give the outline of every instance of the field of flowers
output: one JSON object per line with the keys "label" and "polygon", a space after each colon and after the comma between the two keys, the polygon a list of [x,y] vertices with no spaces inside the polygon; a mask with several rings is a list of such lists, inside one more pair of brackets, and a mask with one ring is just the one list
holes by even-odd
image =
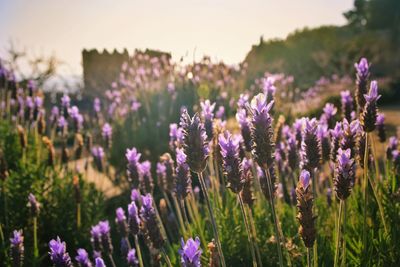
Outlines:
{"label": "field of flowers", "polygon": [[[5,266],[108,267],[123,266],[206,266],[215,267],[240,266],[398,266],[400,259],[400,150],[395,125],[385,125],[385,114],[379,112],[379,85],[370,71],[370,63],[364,58],[355,64],[354,72],[345,77],[320,78],[312,88],[303,91],[295,87],[292,76],[267,73],[250,84],[245,83],[246,64],[235,67],[213,62],[207,57],[200,62],[187,65],[178,64],[163,56],[154,58],[138,51],[121,68],[120,76],[103,95],[91,100],[92,108],[79,107],[75,98],[64,93],[51,108],[42,90],[32,81],[18,81],[6,65],[0,65],[0,170],[1,186],[0,209],[0,265]],[[332,97],[338,101],[327,102]]]}

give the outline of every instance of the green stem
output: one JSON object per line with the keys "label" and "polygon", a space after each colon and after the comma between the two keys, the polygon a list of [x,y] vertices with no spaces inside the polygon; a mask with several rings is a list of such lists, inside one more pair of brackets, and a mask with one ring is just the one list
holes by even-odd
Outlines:
{"label": "green stem", "polygon": [[311,254],[310,248],[307,248],[307,267],[312,267],[312,263]]}
{"label": "green stem", "polygon": [[116,265],[114,261],[113,257],[111,253],[109,253],[108,256],[111,263],[112,267],[116,267]]}
{"label": "green stem", "polygon": [[33,248],[34,261],[35,259],[35,262],[39,255],[38,247],[37,232],[37,216],[34,216],[33,219],[33,243],[34,250]]}
{"label": "green stem", "polygon": [[173,200],[178,219],[182,233],[185,238],[187,237],[186,234],[186,228],[183,219],[179,203],[177,198],[174,194],[173,196]]}
{"label": "green stem", "polygon": [[261,255],[258,244],[257,243],[256,237],[257,237],[255,225],[252,213],[252,210],[250,206],[248,206],[248,212],[249,216],[250,224],[251,227],[253,240],[256,252],[257,258],[257,260],[258,266],[262,267],[262,260]]}
{"label": "green stem", "polygon": [[170,260],[164,248],[161,248],[161,252],[166,262],[168,267],[172,267],[171,261]]}
{"label": "green stem", "polygon": [[367,245],[367,212],[368,192],[368,142],[368,133],[364,133],[366,134],[365,141],[364,162],[364,167],[363,171],[364,177],[363,181],[364,183],[363,190],[364,188],[364,198],[363,223],[363,232],[362,241],[364,254],[366,253]]}
{"label": "green stem", "polygon": [[139,242],[138,237],[137,235],[134,235],[134,240],[137,256],[138,256],[139,264],[140,267],[144,267],[143,262],[142,255]]}
{"label": "green stem", "polygon": [[347,217],[347,207],[345,199],[343,202],[343,227],[342,238],[343,242],[342,255],[342,262],[341,266],[346,266],[346,241],[345,237]]}
{"label": "green stem", "polygon": [[340,200],[339,212],[338,219],[338,224],[336,236],[336,245],[334,261],[334,267],[336,267],[338,266],[339,258],[339,250],[341,238],[341,225],[343,210],[343,200]]}
{"label": "green stem", "polygon": [[4,211],[4,218],[5,228],[8,229],[8,207],[7,203],[6,186],[5,181],[3,181],[2,184],[2,193],[3,197]]}
{"label": "green stem", "polygon": [[241,195],[237,193],[237,197],[240,204],[240,206],[244,221],[246,230],[247,232],[248,240],[252,257],[252,262],[254,267],[258,266],[257,265],[257,262],[255,253],[253,241],[249,225],[246,214],[243,201]]}
{"label": "green stem", "polygon": [[81,226],[81,204],[79,203],[77,203],[77,212],[76,210],[77,214],[77,229],[79,230]]}
{"label": "green stem", "polygon": [[270,197],[268,199],[270,203],[271,211],[273,219],[274,225],[275,234],[277,243],[277,247],[279,259],[279,263],[280,267],[283,267],[283,258],[281,245],[281,241],[280,232],[278,227],[278,223],[275,209],[274,198],[272,189],[272,185],[269,170],[267,169],[265,170],[264,170],[266,174],[267,185]]}
{"label": "green stem", "polygon": [[203,193],[205,201],[206,202],[211,221],[215,240],[218,251],[219,254],[222,267],[226,267],[225,260],[222,249],[219,236],[217,227],[216,222],[211,204],[209,198],[206,185],[203,176],[202,172],[199,172],[198,175],[200,183]]}
{"label": "green stem", "polygon": [[[318,169],[314,169],[314,172],[312,172],[312,180],[313,194],[313,198],[315,202],[317,199],[317,189],[318,189],[317,185],[317,181],[316,177],[318,176]],[[318,244],[317,239],[316,237],[313,247],[313,265],[316,267],[318,266]],[[313,213],[316,218],[318,218],[316,205],[313,205]],[[318,195],[320,195],[319,193]],[[316,220],[317,222],[317,219]]]}

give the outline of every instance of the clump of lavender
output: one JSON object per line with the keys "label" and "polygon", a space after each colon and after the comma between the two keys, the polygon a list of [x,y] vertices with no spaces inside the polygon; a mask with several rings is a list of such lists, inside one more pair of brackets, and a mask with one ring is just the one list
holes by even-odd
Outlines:
{"label": "clump of lavender", "polygon": [[77,257],[76,255],[75,259],[80,267],[92,267],[92,264],[89,258],[89,256],[86,250],[82,248],[79,248],[77,251]]}
{"label": "clump of lavender", "polygon": [[200,259],[201,257],[202,251],[200,248],[200,241],[198,237],[196,237],[195,240],[193,238],[189,238],[186,242],[186,244],[182,237],[181,242],[181,248],[179,252],[181,259],[181,263],[182,267],[200,267],[201,263]]}
{"label": "clump of lavender", "polygon": [[241,162],[239,156],[239,139],[234,137],[227,131],[225,135],[221,134],[218,139],[219,139],[219,145],[221,149],[221,153],[223,161],[223,165],[224,173],[227,179],[227,186],[230,190],[236,194],[238,194],[242,189],[244,181],[242,173],[242,169]]}
{"label": "clump of lavender", "polygon": [[186,162],[187,157],[185,153],[184,153],[182,149],[177,149],[176,152],[176,159],[177,163],[175,181],[175,187],[174,191],[178,199],[182,200],[183,199],[189,194],[191,187],[191,175],[189,170],[189,166]]}
{"label": "clump of lavender", "polygon": [[215,105],[217,104],[213,103],[211,104],[210,100],[206,100],[206,101],[200,103],[201,109],[202,109],[201,113],[204,120],[204,125],[208,140],[211,140],[213,136],[213,122]]}
{"label": "clump of lavender", "polygon": [[138,165],[139,169],[140,185],[141,188],[143,192],[152,194],[154,189],[154,184],[151,172],[151,165],[150,161],[144,161]]}
{"label": "clump of lavender", "polygon": [[310,173],[306,170],[302,170],[298,184],[296,189],[297,205],[298,213],[296,217],[300,224],[299,231],[300,234],[306,247],[309,248],[313,247],[316,236],[315,221],[316,218],[313,214],[312,208],[313,206],[313,196],[312,189],[310,183],[311,178]]}
{"label": "clump of lavender", "polygon": [[131,249],[127,254],[127,262],[129,267],[135,267],[139,266],[139,262],[136,256],[136,251],[135,249]]}
{"label": "clump of lavender", "polygon": [[251,133],[253,145],[252,146],[252,152],[255,160],[261,168],[267,169],[271,166],[273,162],[274,150],[273,136],[272,119],[269,113],[273,106],[274,102],[272,101],[267,104],[267,100],[264,94],[259,94],[253,98],[251,102],[252,119],[251,122]]}
{"label": "clump of lavender", "polygon": [[127,149],[125,155],[128,162],[127,167],[127,172],[128,180],[132,187],[134,188],[138,188],[140,180],[139,175],[139,162],[141,155],[142,154],[138,153],[136,148],[131,148],[133,149]]}
{"label": "clump of lavender", "polygon": [[396,136],[393,136],[389,138],[389,140],[388,145],[386,151],[386,156],[388,160],[392,160],[393,158],[393,151],[396,151],[398,147],[398,140]]}
{"label": "clump of lavender", "polygon": [[360,115],[360,122],[365,132],[371,132],[375,129],[376,125],[377,113],[377,107],[376,103],[379,98],[381,97],[378,93],[378,88],[377,81],[372,81],[370,87],[369,93],[364,95],[366,102],[363,111]]}
{"label": "clump of lavender", "polygon": [[126,219],[125,212],[120,206],[116,211],[116,223],[118,227],[118,229],[121,235],[125,238],[128,236],[128,230],[129,232],[128,225]]}
{"label": "clump of lavender", "polygon": [[323,109],[323,114],[321,120],[325,122],[328,126],[330,129],[334,127],[335,120],[335,116],[337,112],[337,108],[332,104],[327,102]]}
{"label": "clump of lavender", "polygon": [[384,114],[380,113],[378,113],[376,120],[376,126],[378,133],[379,140],[382,144],[383,143],[386,141],[386,134],[385,125],[384,120],[385,122],[385,118]]}
{"label": "clump of lavender", "polygon": [[360,62],[354,64],[355,67],[357,72],[356,75],[357,79],[356,80],[356,85],[355,97],[359,113],[362,113],[365,103],[364,95],[367,93],[367,86],[369,75],[370,75],[369,70],[369,66],[368,62],[366,58],[361,58]]}
{"label": "clump of lavender", "polygon": [[50,258],[53,263],[55,267],[72,267],[72,264],[71,259],[69,255],[66,251],[66,243],[61,241],[59,237],[57,237],[57,240],[52,239],[49,243],[50,253],[49,251]]}
{"label": "clump of lavender", "polygon": [[12,266],[15,267],[20,267],[23,265],[24,255],[24,239],[23,235],[22,230],[16,231],[18,230],[13,230],[13,235],[10,239],[10,255],[12,262]]}
{"label": "clump of lavender", "polygon": [[245,109],[239,109],[236,114],[236,118],[240,126],[242,138],[243,138],[243,141],[246,151],[251,151],[252,141],[251,142],[251,137],[250,122]]}
{"label": "clump of lavender", "polygon": [[337,161],[335,169],[334,182],[334,189],[338,198],[341,200],[346,200],[350,194],[354,184],[355,174],[355,164],[354,159],[351,158],[351,150],[349,149],[343,150],[339,148],[337,156]]}
{"label": "clump of lavender", "polygon": [[199,117],[197,113],[191,118],[188,113],[186,109],[182,112],[180,124],[182,128],[183,136],[183,145],[184,151],[187,156],[187,163],[192,171],[197,173],[201,173],[205,168],[207,163],[207,159],[209,154],[209,148],[207,142],[207,136]]}
{"label": "clump of lavender", "polygon": [[70,105],[70,97],[66,94],[65,93],[61,99],[62,113],[62,115],[66,118],[67,118],[69,114],[68,109],[69,111]]}
{"label": "clump of lavender", "polygon": [[330,158],[332,162],[336,162],[337,154],[337,152],[340,146],[340,142],[343,135],[342,125],[341,122],[337,122],[334,128],[330,130],[331,141],[331,145]]}
{"label": "clump of lavender", "polygon": [[303,132],[303,140],[301,146],[301,152],[303,168],[307,170],[312,171],[320,165],[321,159],[321,145],[318,139],[317,134],[317,122],[315,118],[311,119],[311,120],[307,118],[305,121],[305,126]]}
{"label": "clump of lavender", "polygon": [[349,90],[345,90],[347,91],[341,91],[340,96],[341,94],[341,106],[342,116],[343,120],[344,118],[350,121],[352,120],[351,112],[352,113],[354,109],[353,104],[353,99]]}
{"label": "clump of lavender", "polygon": [[164,243],[164,239],[161,234],[156,215],[156,213],[153,207],[153,200],[152,195],[148,194],[142,197],[142,206],[140,212],[140,216],[142,220],[142,228],[145,235],[147,239],[155,249],[162,249]]}
{"label": "clump of lavender", "polygon": [[104,140],[105,144],[106,147],[109,148],[111,147],[112,133],[112,128],[110,124],[106,123],[105,123],[102,128],[102,136]]}

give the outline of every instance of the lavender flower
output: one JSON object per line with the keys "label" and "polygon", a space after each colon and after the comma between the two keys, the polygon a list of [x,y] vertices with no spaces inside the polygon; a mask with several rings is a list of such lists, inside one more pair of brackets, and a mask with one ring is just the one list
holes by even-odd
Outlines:
{"label": "lavender flower", "polygon": [[98,224],[101,236],[101,244],[103,251],[107,254],[112,254],[113,250],[113,248],[110,233],[110,228],[109,223],[106,219],[105,221],[100,221],[99,224]]}
{"label": "lavender flower", "polygon": [[189,166],[186,161],[187,157],[185,153],[184,153],[182,149],[177,149],[176,152],[176,157],[177,163],[175,181],[175,189],[174,191],[178,199],[183,199],[189,194],[191,187],[191,175],[189,170]]}
{"label": "lavender flower", "polygon": [[142,197],[142,206],[140,211],[140,215],[142,222],[144,233],[146,237],[150,242],[154,248],[158,249],[162,248],[164,243],[164,239],[160,231],[155,211],[153,207],[153,200],[152,195],[148,194]]}
{"label": "lavender flower", "polygon": [[385,123],[384,125],[385,118],[384,114],[380,113],[378,113],[376,120],[376,126],[378,133],[379,140],[382,144],[383,143],[386,141],[386,136]]}
{"label": "lavender flower", "polygon": [[132,201],[131,204],[128,205],[128,221],[129,229],[132,235],[136,235],[139,233],[140,227],[140,221],[138,213],[138,209],[134,201]]}
{"label": "lavender flower", "polygon": [[102,137],[104,138],[106,145],[106,147],[110,147],[111,143],[112,135],[112,127],[109,125],[111,124],[105,123],[102,128]]}
{"label": "lavender flower", "polygon": [[62,115],[67,118],[68,118],[69,114],[68,110],[70,106],[70,97],[66,94],[65,93],[61,99],[61,104],[63,112],[63,114]]}
{"label": "lavender flower", "polygon": [[352,113],[354,108],[353,105],[353,99],[349,90],[345,91],[341,91],[340,96],[341,94],[341,103],[342,117],[348,119],[346,120],[351,121],[351,113]]}
{"label": "lavender flower", "polygon": [[218,110],[216,112],[215,117],[218,119],[223,119],[223,118],[225,115],[225,110],[224,106],[219,106]]}
{"label": "lavender flower", "polygon": [[130,249],[127,255],[127,262],[129,267],[137,267],[139,262],[138,261],[137,257],[136,256],[136,251],[135,249],[131,249],[131,251]]}
{"label": "lavender flower", "polygon": [[337,161],[335,169],[334,184],[334,189],[338,198],[341,200],[346,200],[350,194],[354,183],[355,175],[355,170],[354,159],[351,159],[351,150],[349,149],[343,150],[339,148],[337,157]]}
{"label": "lavender flower", "polygon": [[103,159],[105,154],[103,148],[99,146],[95,146],[97,147],[93,147],[91,152],[96,166],[100,172],[103,171]]}
{"label": "lavender flower", "polygon": [[181,257],[181,265],[184,267],[200,267],[201,265],[200,259],[201,257],[202,251],[200,248],[200,241],[198,237],[196,237],[194,241],[193,238],[189,238],[185,243],[182,237],[181,242],[181,248],[179,251],[179,253]]}
{"label": "lavender flower", "polygon": [[239,158],[239,139],[233,137],[228,131],[225,135],[221,134],[218,139],[219,141],[219,145],[221,149],[221,153],[223,161],[223,165],[224,173],[227,179],[227,187],[231,189],[234,193],[238,194],[241,190],[243,186],[244,181],[243,179],[241,162]]}
{"label": "lavender flower", "polygon": [[135,204],[140,206],[141,204],[141,195],[139,190],[134,188],[134,189],[131,190],[131,200],[136,203]]}
{"label": "lavender flower", "polygon": [[324,112],[322,116],[323,119],[326,123],[330,129],[333,128],[334,124],[335,123],[334,118],[337,112],[337,108],[332,104],[330,103],[326,103],[325,107],[323,108],[323,112]]}
{"label": "lavender flower", "polygon": [[200,120],[199,116],[196,113],[191,119],[190,117],[186,109],[182,112],[180,126],[182,127],[184,144],[183,145],[184,151],[187,156],[187,163],[192,171],[198,173],[202,172],[205,168],[207,163],[207,159],[209,154],[209,148],[207,142],[207,136],[203,125]]}
{"label": "lavender flower", "polygon": [[240,192],[242,199],[244,203],[249,205],[251,207],[255,199],[254,197],[253,190],[253,175],[252,170],[253,164],[252,160],[245,158],[243,158],[242,163],[243,173],[242,171],[243,188]]}
{"label": "lavender flower", "polygon": [[345,150],[349,148],[351,149],[351,157],[354,158],[356,150],[356,141],[357,135],[360,129],[360,125],[358,120],[352,121],[350,124],[345,118],[342,123],[343,133],[341,141],[340,146],[343,150]]}
{"label": "lavender flower", "polygon": [[371,84],[370,88],[369,93],[364,95],[364,97],[366,101],[363,111],[360,116],[360,122],[365,132],[371,132],[375,129],[376,125],[377,111],[377,107],[376,103],[379,98],[381,97],[378,93],[378,86],[376,81],[372,81]]}
{"label": "lavender flower", "polygon": [[95,267],[106,267],[106,266],[102,258],[99,257],[95,259]]}
{"label": "lavender flower", "polygon": [[356,101],[358,108],[360,114],[363,110],[365,103],[364,95],[367,93],[367,84],[369,76],[369,66],[368,62],[366,58],[361,58],[360,62],[354,64],[355,67],[357,72],[356,77],[357,77],[356,84],[357,85],[355,95]]}
{"label": "lavender flower", "polygon": [[342,125],[341,122],[337,122],[334,128],[330,130],[331,140],[331,145],[330,158],[332,162],[336,162],[336,158],[337,152],[340,146],[340,141],[343,135]]}
{"label": "lavender flower", "polygon": [[116,223],[118,226],[119,231],[123,237],[127,237],[128,235],[128,226],[126,220],[125,212],[120,206],[116,211]]}
{"label": "lavender flower", "polygon": [[37,217],[40,211],[40,203],[37,201],[35,196],[31,193],[30,193],[28,197],[28,207],[30,207],[32,216]]}
{"label": "lavender flower", "polygon": [[398,147],[398,140],[396,136],[393,136],[389,138],[388,147],[387,145],[386,153],[387,159],[390,160],[393,158],[393,154],[392,156],[393,151],[396,151]]}
{"label": "lavender flower", "polygon": [[312,190],[310,184],[311,178],[310,173],[306,170],[302,170],[300,176],[299,181],[297,185],[296,191],[297,203],[298,214],[296,217],[300,224],[299,231],[304,243],[307,248],[311,248],[313,245],[316,237],[315,220],[316,218],[313,214],[312,208],[313,206],[313,197]]}
{"label": "lavender flower", "polygon": [[298,151],[297,146],[297,142],[295,137],[293,134],[289,134],[289,136],[287,140],[287,154],[288,164],[292,171],[293,171],[297,168],[299,161]]}
{"label": "lavender flower", "polygon": [[263,83],[262,85],[264,94],[266,95],[266,99],[270,101],[274,100],[274,96],[276,91],[276,87],[274,86],[275,80],[273,77],[267,77],[269,78],[264,79],[266,78],[263,79]]}
{"label": "lavender flower", "polygon": [[329,160],[330,158],[331,147],[330,146],[331,144],[329,138],[329,134],[328,127],[327,125],[323,125],[319,124],[317,128],[317,135],[321,145],[321,157],[323,162],[325,162]]}
{"label": "lavender flower", "polygon": [[19,267],[23,265],[24,253],[24,245],[23,243],[24,239],[23,235],[22,230],[16,231],[18,230],[14,230],[12,238],[10,238],[10,256],[12,260],[12,266],[15,267]]}
{"label": "lavender flower", "polygon": [[90,234],[91,232],[91,239],[92,247],[94,251],[94,253],[100,253],[102,249],[101,244],[101,230],[99,225],[94,225],[96,226],[92,226],[91,229]]}
{"label": "lavender flower", "polygon": [[321,145],[318,139],[317,134],[317,122],[315,118],[311,119],[311,120],[307,118],[305,121],[305,126],[303,132],[303,139],[301,147],[302,165],[304,169],[311,171],[316,168],[320,165],[321,157]]}
{"label": "lavender flower", "polygon": [[128,162],[127,167],[127,172],[128,180],[133,187],[134,188],[138,188],[140,179],[139,178],[139,162],[141,155],[141,154],[137,152],[136,148],[131,148],[133,149],[127,149],[125,155]]}
{"label": "lavender flower", "polygon": [[274,148],[273,138],[272,119],[269,113],[273,106],[274,102],[272,101],[267,104],[266,96],[263,94],[259,94],[253,98],[251,102],[251,109],[253,117],[251,123],[251,133],[253,145],[252,148],[253,148],[252,152],[255,160],[259,166],[267,170],[273,162],[273,158]]}
{"label": "lavender flower", "polygon": [[240,94],[237,104],[239,108],[240,109],[244,109],[248,103],[249,99],[249,95],[247,94]]}
{"label": "lavender flower", "polygon": [[52,239],[49,243],[50,253],[49,251],[50,258],[53,263],[55,267],[72,267],[71,259],[69,255],[66,251],[66,246],[65,242],[61,242],[60,238],[58,237],[57,236],[57,240]]}
{"label": "lavender flower", "polygon": [[78,254],[75,258],[75,259],[80,267],[92,267],[92,264],[89,259],[89,256],[86,250],[82,248],[80,248],[77,250],[77,254]]}
{"label": "lavender flower", "polygon": [[251,151],[251,149],[252,143],[251,138],[250,121],[248,117],[245,109],[238,109],[237,113],[236,114],[236,118],[240,126],[241,130],[241,132],[246,151]]}
{"label": "lavender flower", "polygon": [[97,96],[94,100],[93,105],[93,109],[96,114],[101,112],[101,102],[99,98]]}
{"label": "lavender flower", "polygon": [[140,186],[143,192],[148,193],[153,193],[154,188],[154,184],[153,179],[151,173],[151,165],[150,161],[144,161],[138,165],[139,174],[140,182]]}
{"label": "lavender flower", "polygon": [[207,136],[210,139],[208,140],[212,139],[213,135],[213,122],[214,114],[213,114],[215,107],[216,104],[214,103],[211,104],[210,100],[206,100],[205,102],[201,102],[200,104],[202,111],[201,113],[204,120],[204,124]]}

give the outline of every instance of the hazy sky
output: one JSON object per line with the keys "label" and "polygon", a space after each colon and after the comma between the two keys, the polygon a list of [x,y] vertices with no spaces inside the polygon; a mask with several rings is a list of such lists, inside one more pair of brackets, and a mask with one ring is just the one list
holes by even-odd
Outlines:
{"label": "hazy sky", "polygon": [[252,45],[258,43],[261,35],[266,39],[273,38],[284,38],[289,33],[298,28],[331,24],[340,25],[345,23],[342,13],[352,7],[354,0],[245,0],[241,1],[233,0],[165,0],[161,1],[115,0],[70,0],[66,1],[52,0],[0,0],[0,57],[11,40],[17,41],[20,46],[26,47],[35,53],[43,52],[48,54],[53,53],[68,64],[74,73],[81,73],[81,52],[82,48],[113,49],[127,48],[128,50],[150,48],[171,52],[176,59],[188,53],[188,60],[193,60],[193,52],[196,47],[195,57],[198,59],[205,54],[217,59],[221,59],[229,63],[237,63],[243,60]]}

